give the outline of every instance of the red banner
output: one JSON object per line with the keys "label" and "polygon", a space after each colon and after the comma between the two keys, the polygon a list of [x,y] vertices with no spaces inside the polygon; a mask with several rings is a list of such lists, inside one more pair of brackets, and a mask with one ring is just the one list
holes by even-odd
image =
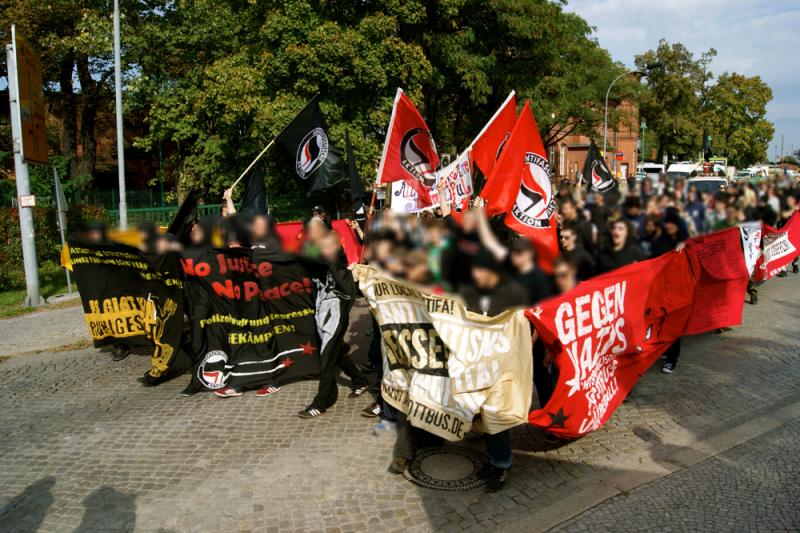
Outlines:
{"label": "red banner", "polygon": [[[361,257],[362,245],[358,240],[346,220],[333,220],[332,223],[333,230],[337,232],[348,260],[348,264],[358,263]],[[303,222],[284,222],[276,224],[276,231],[280,239],[284,249],[288,252],[299,253],[302,247],[303,239]]]}
{"label": "red banner", "polygon": [[755,281],[766,281],[779,273],[797,257],[800,249],[800,213],[795,212],[781,229],[776,229],[766,224],[762,225],[763,234],[762,255],[757,262],[754,277]]}
{"label": "red banner", "polygon": [[733,227],[686,241],[686,252],[697,283],[694,295],[694,304],[691,317],[684,333],[690,335],[741,324],[742,315],[749,273],[746,266],[739,227]]}
{"label": "red banner", "polygon": [[625,398],[641,376],[681,334],[691,311],[694,282],[684,253],[674,252],[654,259],[629,265],[581,283],[576,289],[565,295],[547,301],[527,312],[551,355],[558,370],[558,381],[551,399],[543,409],[532,411],[529,416],[529,423],[561,437],[576,438],[601,427]]}

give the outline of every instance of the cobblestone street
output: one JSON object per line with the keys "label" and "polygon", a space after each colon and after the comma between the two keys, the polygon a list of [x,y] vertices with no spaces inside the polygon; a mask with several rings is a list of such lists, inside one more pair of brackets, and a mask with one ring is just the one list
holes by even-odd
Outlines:
{"label": "cobblestone street", "polygon": [[[447,492],[423,489],[385,471],[391,458],[392,438],[372,436],[373,421],[359,416],[369,398],[347,399],[343,380],[338,404],[320,418],[304,421],[295,414],[313,398],[316,382],[293,384],[264,399],[251,394],[223,400],[208,394],[180,397],[188,376],[152,389],[135,382],[148,366],[147,358],[132,356],[120,363],[92,348],[54,352],[53,347],[74,343],[73,330],[84,326],[80,312],[59,310],[56,322],[47,311],[0,322],[0,337],[13,340],[17,353],[48,349],[41,353],[13,356],[0,363],[4,378],[0,384],[0,531],[440,531],[483,530],[536,531],[556,527],[566,530],[797,530],[800,526],[800,463],[796,443],[800,434],[800,275],[791,275],[763,285],[758,306],[746,306],[743,326],[722,334],[708,334],[686,339],[676,373],[666,376],[655,364],[604,428],[578,441],[554,447],[545,443],[543,433],[525,426],[513,430],[515,465],[505,490],[491,495],[480,490]],[[351,342],[360,361],[365,358],[370,325],[362,307],[353,321]],[[62,343],[55,323],[64,322]],[[24,349],[25,337],[38,348]],[[46,330],[48,342],[36,340]]]}

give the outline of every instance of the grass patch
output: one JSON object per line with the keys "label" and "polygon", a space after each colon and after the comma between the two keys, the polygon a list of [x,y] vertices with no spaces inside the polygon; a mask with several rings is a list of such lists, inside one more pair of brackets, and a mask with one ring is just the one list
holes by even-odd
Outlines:
{"label": "grass patch", "polygon": [[[11,290],[0,292],[0,318],[8,318],[34,312],[41,309],[52,309],[76,304],[73,302],[67,302],[56,306],[36,307],[26,307],[24,303],[27,293],[25,289]],[[45,299],[55,295],[66,294],[67,290],[65,276],[57,279],[40,280],[40,294]],[[77,290],[73,279],[73,293]]]}

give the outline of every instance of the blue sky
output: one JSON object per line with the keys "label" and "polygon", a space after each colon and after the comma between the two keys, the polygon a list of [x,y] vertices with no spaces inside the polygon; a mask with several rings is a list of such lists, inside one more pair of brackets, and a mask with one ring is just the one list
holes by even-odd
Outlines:
{"label": "blue sky", "polygon": [[608,49],[615,60],[632,67],[634,55],[657,47],[659,39],[664,38],[671,42],[682,42],[697,57],[712,46],[718,53],[711,66],[713,73],[736,72],[751,76],[760,75],[773,89],[773,100],[768,107],[767,118],[773,122],[776,130],[769,152],[769,157],[774,159],[776,149],[780,149],[781,135],[784,135],[784,152],[789,153],[791,146],[800,150],[800,1],[776,0],[768,2],[763,0],[570,0],[565,10],[578,13],[594,27],[600,45]]}

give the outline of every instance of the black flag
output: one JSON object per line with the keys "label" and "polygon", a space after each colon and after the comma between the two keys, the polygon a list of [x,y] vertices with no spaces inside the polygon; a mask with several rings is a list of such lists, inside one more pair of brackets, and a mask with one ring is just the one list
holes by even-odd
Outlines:
{"label": "black flag", "polygon": [[319,107],[317,93],[305,107],[280,134],[276,140],[286,148],[293,159],[296,174],[305,187],[307,196],[323,191],[339,183],[345,179],[343,164],[338,152],[332,145],[325,129]]}
{"label": "black flag", "polygon": [[349,131],[345,131],[346,141],[346,149],[348,165],[348,171],[350,179],[351,189],[351,196],[353,200],[353,207],[356,221],[360,222],[365,219],[365,210],[363,202],[364,194],[360,177],[357,172],[351,144],[350,140]]}
{"label": "black flag", "polygon": [[605,194],[616,189],[618,184],[608,167],[604,159],[600,155],[594,140],[591,141],[583,169],[583,177],[586,181],[590,192],[601,193]]}
{"label": "black flag", "polygon": [[252,169],[241,199],[239,211],[243,213],[248,212],[252,214],[269,214],[268,197],[265,184],[263,171],[260,164]]}
{"label": "black flag", "polygon": [[167,232],[175,236],[177,240],[185,246],[189,244],[191,230],[197,217],[197,196],[195,190],[191,190],[182,203],[174,218],[168,227]]}

